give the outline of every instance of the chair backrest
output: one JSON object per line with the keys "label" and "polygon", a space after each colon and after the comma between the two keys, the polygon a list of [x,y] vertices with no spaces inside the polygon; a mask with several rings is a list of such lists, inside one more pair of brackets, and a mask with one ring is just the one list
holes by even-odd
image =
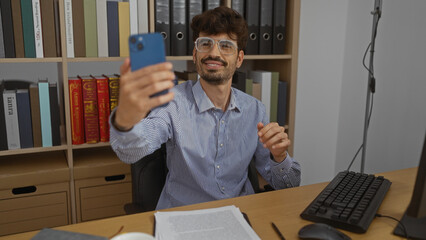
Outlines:
{"label": "chair backrest", "polygon": [[131,165],[132,185],[132,203],[124,205],[124,207],[126,214],[149,211],[155,210],[158,201],[162,190],[164,186],[168,170],[166,164],[166,152],[165,143],[160,148],[151,154],[144,157],[137,162]]}
{"label": "chair backrest", "polygon": [[[155,210],[156,206],[165,183],[166,178],[168,171],[166,163],[166,147],[164,143],[160,148],[151,154],[144,157],[137,162],[131,165],[132,183],[132,203],[124,205],[125,214],[131,214],[135,213]],[[256,169],[253,160],[252,160],[249,166],[248,172],[248,176],[254,189],[255,193],[262,192],[260,188]]]}

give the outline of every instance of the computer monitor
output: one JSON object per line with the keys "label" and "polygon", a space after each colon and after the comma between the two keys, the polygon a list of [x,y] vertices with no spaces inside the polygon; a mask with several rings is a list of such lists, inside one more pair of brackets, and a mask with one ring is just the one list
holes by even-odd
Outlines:
{"label": "computer monitor", "polygon": [[[426,133],[425,138],[421,155],[415,184],[411,201],[399,224],[397,226],[394,231],[394,234],[412,239],[426,239]],[[401,226],[402,223],[404,227]]]}

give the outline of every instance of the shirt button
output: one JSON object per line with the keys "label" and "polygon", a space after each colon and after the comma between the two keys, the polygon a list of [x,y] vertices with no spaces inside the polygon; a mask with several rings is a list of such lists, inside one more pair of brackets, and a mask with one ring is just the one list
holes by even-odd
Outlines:
{"label": "shirt button", "polygon": [[217,169],[221,168],[219,167],[221,166],[217,165]]}
{"label": "shirt button", "polygon": [[223,147],[223,143],[222,144],[221,142],[220,147]]}
{"label": "shirt button", "polygon": [[222,186],[221,189],[224,190],[226,189]]}
{"label": "shirt button", "polygon": [[281,167],[280,172],[284,172],[284,169],[282,168]]}
{"label": "shirt button", "polygon": [[224,120],[222,120],[221,123],[224,124]]}

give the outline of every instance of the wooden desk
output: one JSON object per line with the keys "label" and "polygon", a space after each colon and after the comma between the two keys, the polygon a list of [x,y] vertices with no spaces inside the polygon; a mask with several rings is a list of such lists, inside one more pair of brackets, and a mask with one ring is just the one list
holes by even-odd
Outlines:
{"label": "wooden desk", "polygon": [[[270,240],[279,239],[271,226],[271,220],[275,223],[287,239],[298,239],[297,234],[300,228],[312,222],[301,219],[299,215],[306,207],[320,192],[328,183],[319,183],[295,188],[275,191],[247,196],[210,202],[169,209],[170,210],[189,210],[209,208],[231,205],[235,205],[248,215],[252,226],[261,239]],[[64,226],[56,228],[64,230],[84,233],[108,237],[114,234],[124,225],[122,232],[130,232],[135,231],[153,234],[154,212],[148,212],[137,214],[110,218]],[[392,184],[378,212],[384,215],[388,215],[400,219],[409,203],[412,194],[417,168],[410,168],[375,175],[384,175]],[[343,231],[354,239],[402,239],[392,234],[397,223],[391,219],[385,218],[376,218],[371,224],[366,234],[359,234]],[[32,232],[24,233],[0,237],[0,240],[20,240],[29,239],[37,233],[37,230]]]}

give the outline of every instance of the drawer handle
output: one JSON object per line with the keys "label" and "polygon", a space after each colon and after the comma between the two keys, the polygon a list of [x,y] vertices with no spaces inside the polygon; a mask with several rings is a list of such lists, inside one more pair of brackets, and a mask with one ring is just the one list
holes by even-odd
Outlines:
{"label": "drawer handle", "polygon": [[120,175],[108,176],[105,177],[105,179],[107,182],[112,181],[116,181],[123,180],[125,177],[125,175],[123,174]]}
{"label": "drawer handle", "polygon": [[38,189],[34,186],[28,186],[24,187],[16,188],[12,189],[12,193],[16,195],[22,194],[26,194],[35,192]]}

